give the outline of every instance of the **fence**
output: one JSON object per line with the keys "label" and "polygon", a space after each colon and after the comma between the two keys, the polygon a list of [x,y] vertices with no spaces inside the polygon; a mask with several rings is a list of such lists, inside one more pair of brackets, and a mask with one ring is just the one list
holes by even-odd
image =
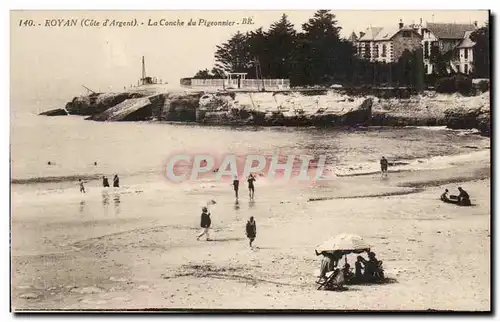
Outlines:
{"label": "fence", "polygon": [[263,88],[268,89],[290,89],[290,79],[191,79],[191,86],[196,87],[211,87],[231,89],[252,89],[259,90]]}

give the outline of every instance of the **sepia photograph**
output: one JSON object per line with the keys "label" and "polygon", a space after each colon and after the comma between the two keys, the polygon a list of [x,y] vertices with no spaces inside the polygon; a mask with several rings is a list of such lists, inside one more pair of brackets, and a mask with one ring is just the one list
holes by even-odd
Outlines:
{"label": "sepia photograph", "polygon": [[491,200],[491,11],[485,10],[357,10],[321,9],[309,10],[10,10],[10,312],[313,312],[409,312],[492,312]]}

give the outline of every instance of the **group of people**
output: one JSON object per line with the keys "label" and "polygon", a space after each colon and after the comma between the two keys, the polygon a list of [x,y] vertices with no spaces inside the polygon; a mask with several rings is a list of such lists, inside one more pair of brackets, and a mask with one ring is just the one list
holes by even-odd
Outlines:
{"label": "group of people", "polygon": [[[118,175],[115,174],[113,178],[113,187],[119,187],[119,179]],[[103,183],[103,187],[110,187],[108,179],[106,176],[104,176],[102,177]]]}
{"label": "group of people", "polygon": [[353,274],[350,265],[346,262],[342,269],[338,268],[338,264],[340,260],[345,254],[341,251],[328,252],[324,251],[319,253],[315,251],[317,256],[323,255],[321,263],[319,278],[318,283],[325,282],[327,273],[332,271],[343,274],[343,279],[345,282],[352,283],[373,282],[374,281],[384,279],[384,274],[381,261],[377,260],[375,252],[368,251],[368,260],[361,255],[357,256],[357,259],[355,263],[355,270]]}
{"label": "group of people", "polygon": [[[200,233],[197,237],[198,241],[202,236],[206,236],[206,240],[208,241],[212,240],[210,238],[209,231],[211,224],[211,215],[209,211],[207,206],[202,207],[201,221],[200,225],[202,229]],[[252,243],[255,240],[257,231],[255,219],[252,215],[247,222],[245,229],[246,235],[249,240],[250,247],[253,247]]]}
{"label": "group of people", "polygon": [[445,202],[451,203],[455,203],[464,206],[470,206],[471,204],[470,198],[468,193],[461,187],[457,187],[459,192],[458,196],[454,195],[447,195],[449,194],[449,190],[447,189],[442,193],[440,199]]}
{"label": "group of people", "polygon": [[[81,179],[79,179],[79,185],[81,194],[82,193],[86,193],[85,187],[84,183],[86,183]],[[113,187],[119,187],[119,179],[118,175],[115,174],[113,180]],[[108,179],[106,176],[103,176],[102,178],[103,182],[102,180],[103,187],[110,187]]]}
{"label": "group of people", "polygon": [[[248,184],[249,193],[249,197],[252,201],[254,199],[254,195],[255,191],[254,183],[256,180],[255,176],[252,174],[250,174],[247,180]],[[236,199],[240,198],[239,197],[239,180],[237,175],[234,175],[233,178],[233,183],[232,183],[235,194]]]}

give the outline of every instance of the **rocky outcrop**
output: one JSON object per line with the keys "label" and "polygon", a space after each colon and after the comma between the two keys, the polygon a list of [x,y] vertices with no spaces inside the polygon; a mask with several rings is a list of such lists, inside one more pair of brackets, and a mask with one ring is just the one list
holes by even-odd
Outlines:
{"label": "rocky outcrop", "polygon": [[450,109],[445,112],[447,124],[446,124],[448,128],[455,129],[478,129],[482,134],[486,136],[490,136],[491,132],[490,111],[488,107],[488,109],[482,108],[461,108],[457,109]]}
{"label": "rocky outcrop", "polygon": [[[194,122],[210,125],[250,125],[273,126],[352,126],[358,125],[399,126],[427,126],[446,125],[451,128],[458,129],[478,128],[485,136],[491,132],[489,91],[477,96],[468,97],[457,94],[439,94],[429,91],[414,95],[409,92],[396,98],[390,95],[372,96],[350,96],[343,91],[331,90],[266,92],[210,92],[180,90],[176,92],[156,92],[152,91],[99,94],[77,97],[66,105],[69,114],[90,115],[89,119],[100,121],[137,121],[148,120]],[[41,113],[45,115],[64,115],[64,108]]]}
{"label": "rocky outcrop", "polygon": [[52,116],[63,116],[68,115],[67,111],[65,109],[57,108],[59,109],[55,109],[40,113],[39,115]]}
{"label": "rocky outcrop", "polygon": [[152,114],[151,101],[147,98],[131,98],[133,99],[128,99],[114,106],[99,114],[91,116],[90,119],[97,121],[141,121],[146,119],[151,118]]}
{"label": "rocky outcrop", "polygon": [[197,113],[202,92],[195,92],[193,93],[172,93],[166,94],[165,100],[159,116],[158,115],[158,120],[167,121],[172,121],[195,122],[197,119]]}
{"label": "rocky outcrop", "polygon": [[450,106],[445,111],[446,126],[453,129],[478,129],[482,135],[489,136],[491,135],[491,125],[490,102],[490,98],[489,91],[478,96],[468,97],[466,101],[462,102],[462,104],[454,106]]}
{"label": "rocky outcrop", "polygon": [[144,96],[143,94],[134,92],[123,92],[121,93],[95,93],[85,96],[75,97],[72,101],[67,103],[65,108],[70,115],[86,115],[84,116],[99,114],[105,111],[110,108],[119,104],[128,99],[139,98]]}

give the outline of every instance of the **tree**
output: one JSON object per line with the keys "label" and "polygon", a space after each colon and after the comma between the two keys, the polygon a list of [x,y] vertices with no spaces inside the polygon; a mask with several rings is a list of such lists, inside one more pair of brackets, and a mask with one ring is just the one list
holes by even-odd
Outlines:
{"label": "tree", "polygon": [[478,29],[471,34],[470,38],[475,44],[473,48],[474,58],[474,73],[477,77],[486,78],[490,77],[490,44],[489,25],[488,21],[485,26]]}
{"label": "tree", "polygon": [[225,43],[216,47],[215,57],[216,63],[215,68],[219,73],[238,72],[244,72],[251,67],[251,57],[250,57],[247,39],[247,35],[243,34],[238,31],[235,35]]}
{"label": "tree", "polygon": [[305,60],[309,65],[305,67],[309,73],[309,83],[321,83],[325,82],[326,78],[330,77],[343,68],[342,63],[345,62],[345,59],[338,50],[341,45],[339,34],[341,28],[336,25],[335,15],[328,10],[318,10],[308,22],[303,24],[302,28],[304,32],[302,48],[307,48]]}
{"label": "tree", "polygon": [[289,21],[287,15],[283,14],[278,22],[273,23],[267,33],[267,47],[272,54],[269,58],[269,77],[274,78],[287,78],[291,76],[292,62],[294,58],[296,39],[296,32],[293,25]]}

